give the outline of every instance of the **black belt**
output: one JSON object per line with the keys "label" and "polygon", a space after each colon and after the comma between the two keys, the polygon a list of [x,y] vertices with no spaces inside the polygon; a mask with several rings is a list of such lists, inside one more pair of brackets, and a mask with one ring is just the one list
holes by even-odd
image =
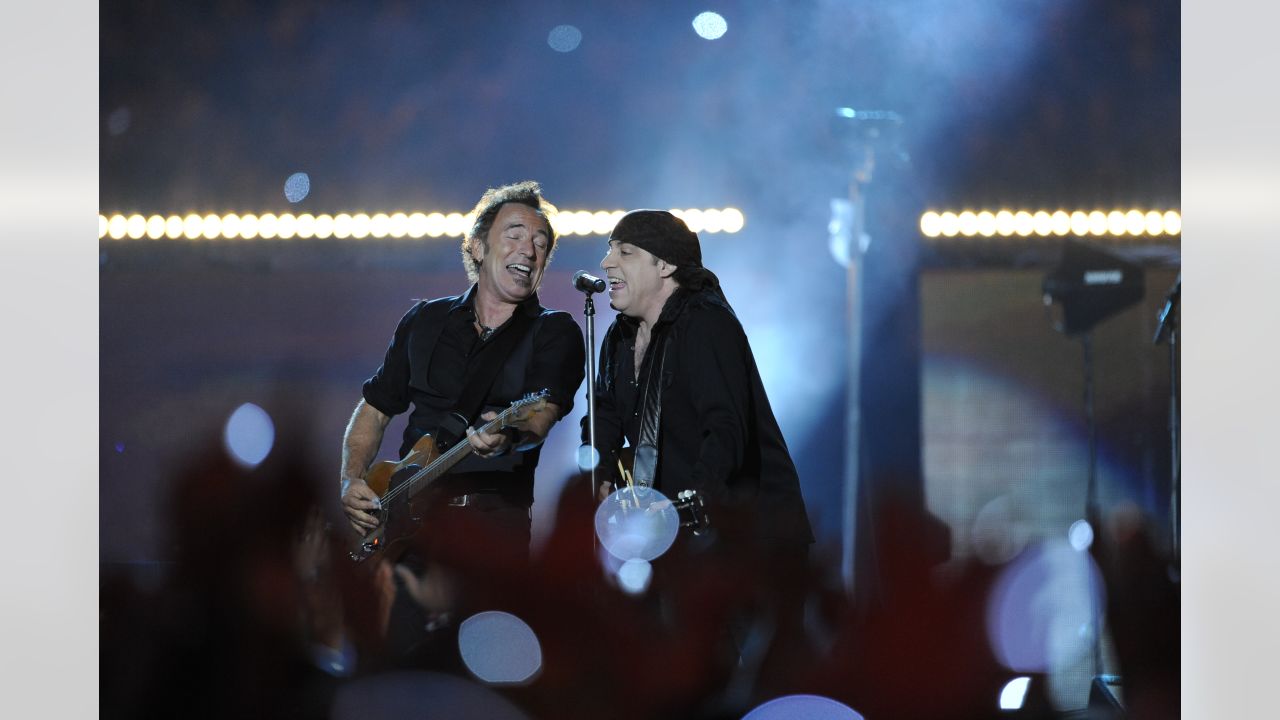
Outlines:
{"label": "black belt", "polygon": [[520,504],[512,502],[499,492],[493,491],[480,491],[455,496],[449,499],[445,504],[450,507],[469,507],[479,510],[489,510],[501,508],[520,508]]}

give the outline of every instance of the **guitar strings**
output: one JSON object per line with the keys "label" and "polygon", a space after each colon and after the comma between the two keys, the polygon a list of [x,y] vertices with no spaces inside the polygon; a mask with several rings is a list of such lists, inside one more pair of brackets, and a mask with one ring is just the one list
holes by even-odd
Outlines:
{"label": "guitar strings", "polygon": [[[457,454],[463,452],[463,448],[470,448],[469,443],[459,441],[428,466],[420,470],[405,481],[388,491],[380,500],[390,501],[409,491],[411,487],[438,468],[445,462]],[[539,399],[545,397],[543,393],[533,394],[531,393],[505,410],[492,420],[480,428],[480,432],[489,433],[500,423],[504,422],[507,416],[514,411],[521,409]]]}

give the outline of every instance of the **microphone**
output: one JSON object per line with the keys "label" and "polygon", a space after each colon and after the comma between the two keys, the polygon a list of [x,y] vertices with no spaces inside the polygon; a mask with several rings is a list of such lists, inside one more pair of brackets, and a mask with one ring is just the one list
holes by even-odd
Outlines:
{"label": "microphone", "polygon": [[603,292],[606,288],[606,284],[604,280],[589,274],[583,270],[578,270],[573,277],[573,284],[574,288],[589,295],[593,293]]}

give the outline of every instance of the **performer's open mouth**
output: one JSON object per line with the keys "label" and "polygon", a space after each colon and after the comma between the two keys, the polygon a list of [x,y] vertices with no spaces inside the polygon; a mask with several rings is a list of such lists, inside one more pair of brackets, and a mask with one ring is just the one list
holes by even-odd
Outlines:
{"label": "performer's open mouth", "polygon": [[625,281],[619,279],[610,275],[608,278],[610,292],[617,290],[625,289],[626,285]]}
{"label": "performer's open mouth", "polygon": [[527,265],[516,263],[508,264],[507,268],[515,277],[526,280],[531,277],[531,268]]}

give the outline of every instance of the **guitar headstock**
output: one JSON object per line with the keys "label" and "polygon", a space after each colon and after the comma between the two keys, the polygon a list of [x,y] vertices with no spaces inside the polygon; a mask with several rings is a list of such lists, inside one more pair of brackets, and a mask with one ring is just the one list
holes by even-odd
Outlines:
{"label": "guitar headstock", "polygon": [[519,427],[528,421],[533,416],[545,410],[549,396],[549,390],[545,388],[535,393],[529,393],[514,402],[505,410],[500,418],[504,427]]}

